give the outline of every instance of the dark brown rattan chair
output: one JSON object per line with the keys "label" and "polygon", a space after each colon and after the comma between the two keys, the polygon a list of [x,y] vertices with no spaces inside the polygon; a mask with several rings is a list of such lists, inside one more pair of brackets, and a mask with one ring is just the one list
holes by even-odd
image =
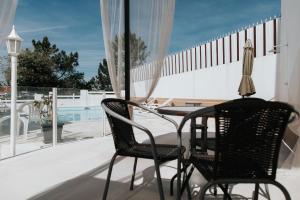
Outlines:
{"label": "dark brown rattan chair", "polygon": [[[116,152],[112,158],[110,164],[103,196],[103,199],[106,199],[107,195],[114,161],[117,156],[125,156],[134,157],[135,159],[132,178],[130,188],[132,191],[134,182],[135,176],[136,167],[138,158],[153,159],[154,161],[157,178],[157,182],[160,196],[160,199],[164,199],[163,188],[159,168],[159,164],[180,158],[184,154],[185,148],[181,146],[181,139],[179,136],[179,145],[156,144],[153,136],[151,132],[146,128],[132,121],[130,115],[129,111],[128,106],[133,106],[138,107],[169,121],[174,124],[177,130],[178,125],[175,121],[157,113],[149,109],[139,105],[133,102],[127,101],[120,99],[108,98],[103,100],[101,104],[103,108],[106,113],[111,129],[114,141]],[[143,131],[148,135],[151,144],[138,143],[135,139],[133,127]]]}
{"label": "dark brown rattan chair", "polygon": [[214,155],[210,155],[191,149],[190,161],[201,173],[209,182],[200,190],[200,199],[204,199],[206,190],[213,186],[219,186],[225,194],[224,199],[232,199],[227,191],[228,184],[249,183],[255,184],[254,199],[258,199],[259,191],[259,184],[272,184],[278,187],[283,193],[286,199],[290,200],[290,196],[286,188],[275,180],[276,176],[277,164],[280,146],[282,138],[292,112],[298,113],[289,105],[281,102],[268,102],[260,99],[250,98],[245,99],[239,99],[227,102],[211,107],[196,111],[184,117],[179,127],[178,131],[180,135],[185,122],[193,118],[204,116],[213,111],[215,115],[216,131],[216,138]]}

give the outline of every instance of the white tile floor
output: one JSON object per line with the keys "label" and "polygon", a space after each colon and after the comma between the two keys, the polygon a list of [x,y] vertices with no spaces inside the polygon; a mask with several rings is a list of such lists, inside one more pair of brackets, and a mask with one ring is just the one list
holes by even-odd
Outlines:
{"label": "white tile floor", "polygon": [[[114,152],[113,142],[111,136],[85,140],[77,142],[59,145],[54,148],[49,148],[15,157],[7,160],[0,161],[0,200],[14,200],[35,199],[48,200],[86,200],[101,199],[105,183],[108,165],[111,158]],[[142,200],[159,199],[154,175],[153,162],[150,160],[145,160],[141,159],[138,164],[134,191],[129,191],[129,185],[134,159],[119,157],[114,166],[108,199],[127,199]],[[278,170],[277,180],[287,187],[293,199],[297,200],[300,199],[299,183],[300,183],[300,170]],[[149,127],[157,137],[157,142],[171,141],[176,139],[176,135],[172,134],[159,134],[175,129],[166,122],[162,122],[152,118],[145,119],[137,119],[137,121],[142,120],[145,125]],[[161,167],[161,169],[166,199],[175,199],[169,195],[169,179],[175,172],[176,162],[171,162]],[[233,188],[233,193],[237,193],[250,198],[253,186],[247,185],[240,185]],[[195,174],[191,182],[195,185],[203,185],[204,181],[199,174]],[[282,200],[283,198],[277,190],[271,187],[272,199]],[[146,139],[145,135],[138,133],[136,137],[140,140]]]}

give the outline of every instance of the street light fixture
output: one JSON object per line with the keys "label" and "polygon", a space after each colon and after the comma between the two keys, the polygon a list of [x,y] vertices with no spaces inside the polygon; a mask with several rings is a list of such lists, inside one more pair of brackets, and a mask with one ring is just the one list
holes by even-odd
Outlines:
{"label": "street light fixture", "polygon": [[16,155],[16,146],[17,126],[17,113],[16,109],[17,91],[17,57],[19,54],[21,47],[22,38],[16,33],[14,25],[12,29],[12,30],[8,37],[6,42],[8,53],[11,59],[11,102],[10,133],[10,147],[11,155],[14,156]]}
{"label": "street light fixture", "polygon": [[8,54],[11,56],[18,56],[21,48],[21,42],[24,40],[16,33],[14,25],[12,29],[12,30],[8,37],[7,38],[6,44],[7,46]]}

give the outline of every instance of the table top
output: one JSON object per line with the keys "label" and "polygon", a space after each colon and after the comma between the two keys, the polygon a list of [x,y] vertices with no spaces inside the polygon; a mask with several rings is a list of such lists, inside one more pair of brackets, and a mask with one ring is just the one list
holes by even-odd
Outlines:
{"label": "table top", "polygon": [[197,107],[191,106],[165,106],[157,108],[158,113],[162,114],[178,116],[184,116],[190,113],[201,109],[205,108],[207,107],[199,106],[200,107],[196,106]]}

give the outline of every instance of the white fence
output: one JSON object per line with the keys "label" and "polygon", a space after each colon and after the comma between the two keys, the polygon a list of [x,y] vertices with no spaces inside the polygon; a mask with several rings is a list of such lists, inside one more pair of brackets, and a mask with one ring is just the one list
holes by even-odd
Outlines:
{"label": "white fence", "polygon": [[58,95],[58,107],[62,107],[81,106],[100,106],[101,102],[101,101],[103,98],[104,97],[108,98],[109,97],[115,97],[115,96],[114,92],[100,91],[96,91],[80,90],[80,95]]}
{"label": "white fence", "polygon": [[[225,100],[228,99],[239,98],[238,89],[242,73],[242,63],[240,60],[239,62],[231,63],[217,67],[177,74],[170,76],[161,77],[158,84],[151,97],[172,98],[208,99],[221,99]],[[252,76],[256,90],[256,94],[254,96],[266,99],[270,99],[274,97],[275,89],[276,56],[275,54],[270,56],[261,57],[254,59],[254,67]],[[145,81],[134,82],[135,90],[137,96],[145,96]]]}
{"label": "white fence", "polygon": [[[16,143],[10,144],[9,135],[10,137],[10,105],[11,101],[8,99],[1,101],[0,118],[0,160],[15,155],[10,152],[11,147],[15,151],[17,155],[47,147],[56,145],[56,140],[51,139],[49,144],[45,138],[50,137],[49,134],[54,138],[59,138],[58,142],[62,143],[96,137],[103,136],[108,133],[107,124],[105,113],[101,111],[100,106],[102,99],[106,97],[115,97],[114,93],[102,91],[93,92],[85,90],[81,90],[79,95],[57,95],[57,89],[53,87],[53,91],[48,93],[53,95],[53,117],[52,126],[46,127],[41,125],[41,116],[37,109],[33,104],[34,100],[41,100],[42,96],[47,94],[47,92],[42,93],[33,91],[31,94],[30,98],[17,101],[17,125]],[[54,104],[57,98],[57,108]]]}
{"label": "white fence", "polygon": [[[251,39],[253,44],[255,57],[260,57],[274,54],[278,43],[278,27],[280,22],[280,18],[275,18],[270,20],[231,34],[218,39],[207,42],[189,49],[187,49],[175,54],[167,56],[165,59],[162,73],[162,77],[168,76],[181,73],[212,67],[236,62],[241,60],[243,56],[243,47],[247,39]],[[148,75],[152,73],[151,67],[144,67],[142,66],[132,70],[133,78],[134,82],[142,81],[148,79]]]}
{"label": "white fence", "polygon": [[[280,18],[275,18],[270,20],[220,38],[194,47],[169,56],[165,58],[162,74],[159,82],[152,96],[157,97],[176,98],[194,98],[217,99],[229,99],[238,97],[238,87],[241,76],[243,52],[243,47],[247,38],[251,40],[253,44],[255,57],[254,62],[254,66],[253,77],[257,92],[256,96],[269,99],[274,97],[275,83],[276,55],[276,45],[278,45],[278,29],[280,22]],[[151,71],[150,67],[139,67],[132,70],[133,74],[136,96],[144,96],[145,80],[148,80],[148,75]]]}

